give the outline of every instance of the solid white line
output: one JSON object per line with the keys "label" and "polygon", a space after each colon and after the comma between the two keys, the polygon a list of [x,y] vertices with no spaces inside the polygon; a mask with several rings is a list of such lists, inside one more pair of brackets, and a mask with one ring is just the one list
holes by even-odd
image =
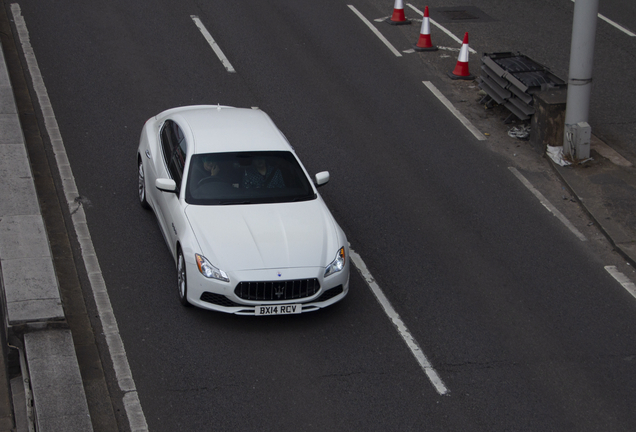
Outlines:
{"label": "solid white line", "polygon": [[191,18],[199,29],[202,34],[211,47],[214,51],[228,72],[232,73],[236,72],[231,64],[211,35],[201,21],[196,15],[191,15]]}
{"label": "solid white line", "polygon": [[629,278],[619,271],[617,270],[616,266],[605,266],[606,271],[616,279],[632,296],[636,298],[636,286]]}
{"label": "solid white line", "polygon": [[373,24],[369,21],[352,5],[348,5],[349,8],[366,24],[383,43],[393,52],[396,57],[402,57],[402,54],[382,35]]}
{"label": "solid white line", "polygon": [[350,249],[350,253],[351,259],[363,277],[378,301],[395,326],[398,332],[403,339],[437,391],[441,395],[449,394],[449,390],[445,385],[414,338],[411,334],[399,315],[392,306],[369,271],[362,259],[356,252]]}
{"label": "solid white line", "polygon": [[[599,13],[598,16],[601,19],[605,21],[619,30],[623,32],[632,37],[636,37],[636,34],[627,29],[619,24],[607,18]],[[575,3],[575,0],[572,0],[573,3]]]}
{"label": "solid white line", "polygon": [[64,192],[70,210],[73,223],[82,251],[82,258],[84,262],[95,300],[118,383],[123,394],[123,403],[132,431],[147,431],[148,427],[141,407],[124,348],[113,312],[106,287],[93,246],[80,198],[49,97],[32,47],[30,43],[30,37],[19,4],[12,3],[11,10],[27,64],[44,118],[46,130],[51,140],[55,157],[62,180]]}
{"label": "solid white line", "polygon": [[[435,21],[429,17],[429,20],[430,24],[434,25],[444,32],[450,37],[457,42],[460,46],[463,45],[463,40],[458,38],[454,34],[444,27],[439,24]],[[410,7],[421,16],[423,16],[423,12],[416,8],[416,7],[409,3],[408,6]],[[477,53],[474,49],[470,48],[470,44],[468,49],[470,53],[477,54]]]}
{"label": "solid white line", "polygon": [[486,138],[465,116],[455,108],[452,104],[436,87],[436,86],[429,81],[422,81],[429,89],[447,108],[455,117],[459,119],[462,124],[480,141],[486,140]]}
{"label": "solid white line", "polygon": [[587,241],[587,238],[555,207],[545,198],[542,193],[535,188],[517,169],[513,167],[509,167],[509,169],[539,200],[543,206],[555,216],[573,233],[582,241]]}

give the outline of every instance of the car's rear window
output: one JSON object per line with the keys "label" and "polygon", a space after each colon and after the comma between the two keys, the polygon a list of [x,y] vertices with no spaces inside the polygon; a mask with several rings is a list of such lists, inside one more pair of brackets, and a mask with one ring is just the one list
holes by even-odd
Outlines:
{"label": "car's rear window", "polygon": [[287,151],[271,151],[267,152],[237,152],[200,154],[194,155],[191,159],[186,190],[186,202],[195,205],[219,205],[272,203],[300,201],[315,199],[316,195],[308,178],[292,153]]}

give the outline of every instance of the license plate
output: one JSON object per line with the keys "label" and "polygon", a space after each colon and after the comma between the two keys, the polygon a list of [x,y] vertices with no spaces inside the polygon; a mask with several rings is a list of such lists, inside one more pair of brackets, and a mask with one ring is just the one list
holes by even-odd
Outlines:
{"label": "license plate", "polygon": [[255,315],[275,315],[294,314],[298,314],[302,312],[302,304],[294,304],[290,305],[282,305],[260,306],[255,306]]}

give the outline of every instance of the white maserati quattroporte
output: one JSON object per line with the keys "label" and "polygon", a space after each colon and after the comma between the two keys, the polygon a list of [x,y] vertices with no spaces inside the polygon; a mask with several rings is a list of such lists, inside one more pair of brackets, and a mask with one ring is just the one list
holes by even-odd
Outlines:
{"label": "white maserati quattroporte", "polygon": [[329,172],[319,172],[312,181],[287,140],[267,115],[260,110],[207,105],[182,107],[167,110],[148,120],[142,130],[138,152],[138,192],[141,205],[154,211],[168,247],[176,262],[178,296],[183,305],[243,315],[274,315],[307,312],[328,306],[344,298],[348,292],[350,264],[348,243],[345,235],[330,213],[316,188],[329,182]]}

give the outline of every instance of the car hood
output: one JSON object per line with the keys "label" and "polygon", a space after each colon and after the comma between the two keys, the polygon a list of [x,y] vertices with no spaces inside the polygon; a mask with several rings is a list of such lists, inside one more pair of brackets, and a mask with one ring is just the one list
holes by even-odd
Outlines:
{"label": "car hood", "polygon": [[292,268],[299,267],[324,267],[335,258],[339,246],[336,224],[322,200],[319,198],[311,201],[293,203],[211,206],[197,206],[191,205],[186,208],[186,214],[203,255],[213,264],[225,271]]}

